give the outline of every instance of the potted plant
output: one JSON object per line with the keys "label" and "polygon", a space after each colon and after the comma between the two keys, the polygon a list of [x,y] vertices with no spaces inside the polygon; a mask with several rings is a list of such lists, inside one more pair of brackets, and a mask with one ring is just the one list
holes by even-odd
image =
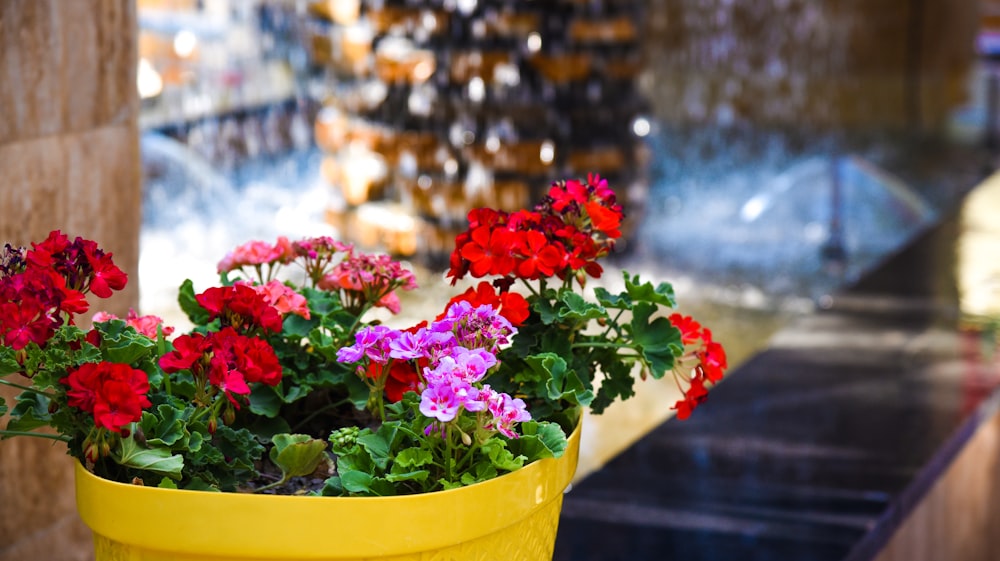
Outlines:
{"label": "potted plant", "polygon": [[321,559],[422,558],[432,552],[448,559],[545,559],[551,557],[562,494],[575,472],[582,409],[599,413],[615,401],[631,397],[636,379],[673,375],[685,396],[673,406],[683,419],[706,397],[708,387],[722,379],[726,364],[724,349],[694,319],[675,313],[672,286],[645,282],[626,272],[620,293],[587,286],[620,236],[622,210],[604,179],[556,182],[536,209],[511,212],[480,208],[469,213],[469,229],[457,236],[448,277],[482,279],[444,304],[436,317],[400,329],[378,318],[399,309],[398,291],[416,289],[413,273],[388,256],[364,254],[331,238],[248,242],[219,262],[220,285],[196,290],[189,280],[180,287],[178,301],[194,327],[181,335],[154,316],[96,314],[86,330],[75,319],[89,311],[88,294],[104,299],[128,280],[95,242],[54,232],[28,249],[6,246],[0,264],[0,383],[19,389],[15,404],[0,404],[10,419],[0,436],[33,436],[63,441],[77,462],[77,504],[83,520],[93,529],[98,559],[222,559],[226,558]]}

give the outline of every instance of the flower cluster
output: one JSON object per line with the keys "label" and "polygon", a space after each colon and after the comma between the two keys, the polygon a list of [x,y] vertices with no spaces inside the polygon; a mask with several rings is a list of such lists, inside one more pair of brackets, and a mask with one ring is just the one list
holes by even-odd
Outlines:
{"label": "flower cluster", "polygon": [[456,248],[452,255],[449,276],[456,280],[470,272],[474,277],[497,276],[513,276],[529,281],[554,276],[563,278],[573,273],[582,286],[587,276],[599,277],[603,270],[598,260],[610,253],[619,237],[623,213],[606,181],[591,175],[586,183],[574,180],[565,181],[552,187],[545,202],[533,210],[521,210],[511,213],[490,209],[475,209],[469,215],[469,229],[456,238]]}
{"label": "flower cluster", "polygon": [[[70,453],[101,477],[171,488],[348,495],[388,495],[448,489],[493,478],[540,459],[560,456],[585,407],[596,413],[633,395],[636,382],[672,374],[682,396],[673,406],[679,418],[688,418],[727,369],[725,352],[707,327],[676,312],[673,290],[669,283],[651,284],[622,270],[622,290],[610,292],[600,261],[614,251],[625,215],[605,179],[591,177],[554,183],[536,208],[511,212],[482,208],[470,212],[468,229],[457,236],[447,275],[453,285],[468,276],[476,280],[446,303],[435,317],[401,329],[377,319],[401,310],[400,292],[416,289],[415,275],[389,256],[365,253],[329,237],[252,241],[235,248],[218,263],[219,285],[196,290],[191,280],[180,286],[178,301],[194,328],[178,335],[157,316],[96,314],[86,330],[75,319],[89,310],[88,295],[104,299],[125,286],[126,276],[94,242],[53,232],[29,250],[7,246],[0,254],[0,383],[21,389],[1,436],[34,435],[66,442]],[[298,475],[323,484],[303,490],[293,487]],[[34,432],[47,425],[56,432]],[[0,415],[9,411],[0,398]]]}
{"label": "flower cluster", "polygon": [[[523,401],[492,390],[489,385],[481,383],[490,369],[499,364],[496,355],[501,346],[508,345],[517,329],[493,307],[485,304],[475,307],[463,300],[450,305],[441,318],[427,327],[418,326],[410,330],[402,331],[379,325],[364,328],[358,332],[355,344],[339,350],[337,356],[341,362],[356,364],[366,378],[375,378],[376,389],[390,379],[403,381],[420,392],[419,413],[437,422],[426,427],[425,432],[445,431],[445,423],[454,423],[462,411],[490,414],[478,416],[476,434],[482,436],[495,429],[509,438],[518,438],[513,429],[516,422],[531,420]],[[395,378],[389,377],[394,368],[397,373]]]}
{"label": "flower cluster", "polygon": [[69,371],[68,376],[60,381],[68,387],[66,392],[68,404],[94,416],[95,426],[124,433],[126,426],[139,420],[143,409],[151,405],[147,395],[149,388],[148,378],[145,373],[126,364],[102,362],[83,364]]}
{"label": "flower cluster", "polygon": [[110,297],[113,291],[121,290],[127,282],[127,276],[113,263],[111,254],[103,252],[94,242],[77,237],[72,243],[62,232],[54,231],[42,242],[33,244],[32,250],[28,251],[6,245],[0,261],[3,265],[0,269],[0,333],[3,343],[17,350],[22,349],[30,343],[40,345],[50,338],[57,329],[76,314],[85,313],[89,307],[84,295],[89,292],[101,298]]}
{"label": "flower cluster", "polygon": [[[468,230],[458,235],[448,274],[454,282],[468,275],[478,278],[494,276],[492,284],[484,282],[466,292],[466,298],[488,302],[521,318],[527,318],[528,302],[509,289],[518,282],[529,288],[538,319],[546,328],[566,337],[569,346],[545,337],[529,351],[509,352],[507,358],[522,369],[531,365],[517,361],[558,349],[559,359],[566,360],[587,390],[575,392],[573,400],[599,411],[616,399],[632,395],[632,376],[622,365],[639,363],[641,376],[658,378],[670,371],[683,397],[673,407],[683,420],[707,397],[708,385],[720,382],[727,366],[724,348],[712,339],[712,333],[691,318],[676,313],[654,319],[654,311],[675,306],[670,285],[643,285],[625,273],[626,294],[615,297],[603,289],[596,290],[598,305],[588,304],[573,289],[574,281],[582,288],[588,278],[601,278],[604,269],[597,261],[610,253],[619,239],[624,214],[606,180],[591,175],[584,181],[569,180],[553,184],[543,202],[534,209],[509,213],[483,208],[470,213]],[[595,375],[601,373],[605,381],[596,397],[589,394]],[[537,387],[536,398],[543,401],[552,399],[549,387]],[[585,329],[593,323],[604,329],[596,337]],[[528,392],[527,377],[521,374],[520,392]],[[549,291],[547,280],[561,281],[561,287]],[[629,324],[618,323],[627,312],[633,313]],[[540,383],[553,373],[545,371]],[[613,317],[608,310],[618,310]]]}

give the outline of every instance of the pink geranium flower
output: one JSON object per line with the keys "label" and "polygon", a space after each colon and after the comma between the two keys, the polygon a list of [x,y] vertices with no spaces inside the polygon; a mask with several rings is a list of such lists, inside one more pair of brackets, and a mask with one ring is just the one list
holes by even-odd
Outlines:
{"label": "pink geranium flower", "polygon": [[263,285],[253,285],[254,290],[263,296],[266,302],[272,306],[282,315],[294,314],[306,319],[310,319],[310,312],[306,298],[292,288],[277,280],[273,280]]}

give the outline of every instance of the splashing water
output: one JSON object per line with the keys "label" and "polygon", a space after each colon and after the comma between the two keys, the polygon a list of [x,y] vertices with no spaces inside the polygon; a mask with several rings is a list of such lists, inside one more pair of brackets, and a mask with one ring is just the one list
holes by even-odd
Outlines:
{"label": "splashing water", "polygon": [[[282,234],[291,238],[320,235],[336,236],[337,232],[324,220],[324,210],[329,207],[330,188],[319,176],[318,154],[315,150],[294,151],[272,158],[246,163],[232,173],[223,175],[182,144],[164,135],[149,133],[142,136],[142,154],[145,173],[144,198],[144,221],[140,236],[140,308],[145,313],[156,313],[169,321],[177,316],[177,289],[184,280],[191,278],[197,291],[218,283],[217,263],[232,247],[252,239],[272,241]],[[187,321],[181,316],[174,324]]]}

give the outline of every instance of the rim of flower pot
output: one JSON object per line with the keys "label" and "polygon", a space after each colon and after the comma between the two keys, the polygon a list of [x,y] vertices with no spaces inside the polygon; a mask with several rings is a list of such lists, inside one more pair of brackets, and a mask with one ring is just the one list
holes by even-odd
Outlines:
{"label": "rim of flower pot", "polygon": [[212,552],[231,557],[258,558],[276,555],[306,559],[331,556],[331,550],[342,556],[392,555],[434,549],[467,541],[502,530],[543,507],[561,495],[574,477],[578,460],[582,422],[578,423],[568,440],[568,445],[562,457],[537,461],[511,473],[478,484],[445,491],[390,497],[335,497],[264,495],[165,489],[124,484],[97,477],[76,461],[76,500],[79,515],[92,531],[117,542],[158,550],[208,554]]}

